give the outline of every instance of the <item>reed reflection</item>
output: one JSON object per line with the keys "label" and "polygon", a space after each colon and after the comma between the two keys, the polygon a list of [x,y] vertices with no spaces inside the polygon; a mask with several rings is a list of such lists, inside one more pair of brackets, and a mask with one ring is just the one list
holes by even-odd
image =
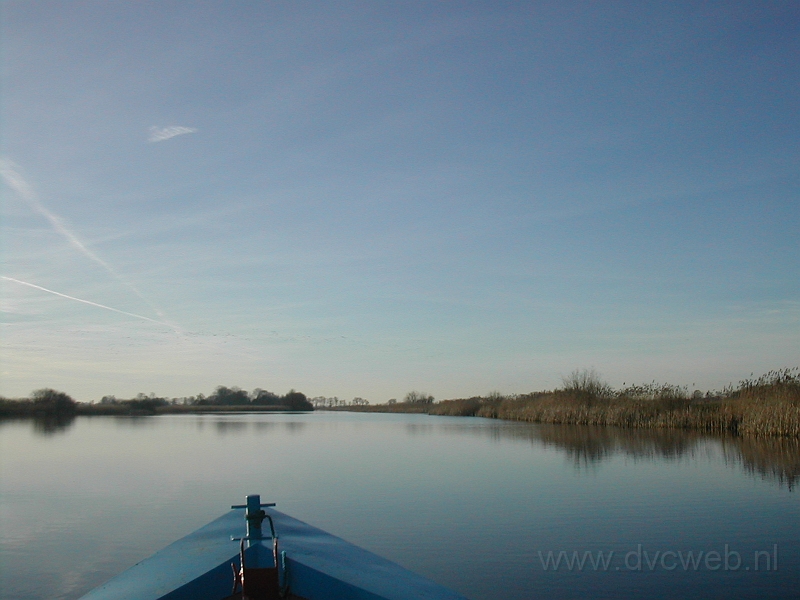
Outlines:
{"label": "reed reflection", "polygon": [[775,437],[717,436],[683,429],[633,429],[610,427],[560,424],[538,424],[489,420],[472,417],[446,417],[446,422],[436,422],[437,417],[431,417],[431,423],[407,423],[404,428],[409,436],[427,436],[443,434],[486,436],[498,442],[513,440],[524,440],[535,446],[555,449],[562,452],[578,468],[592,468],[609,459],[620,454],[641,460],[677,460],[694,457],[705,444],[718,448],[726,463],[742,468],[746,473],[787,486],[792,492],[800,481],[800,439]]}
{"label": "reed reflection", "polygon": [[[480,432],[499,441],[507,439],[526,440],[532,444],[560,450],[579,468],[595,466],[606,460],[621,454],[637,459],[677,460],[693,457],[700,451],[702,446],[709,444],[719,448],[726,463],[740,467],[747,473],[786,486],[792,492],[800,481],[800,440],[793,438],[732,436],[715,436],[677,429],[625,429],[612,427],[548,424],[519,424],[491,423],[485,428],[471,428],[461,430],[473,434]],[[421,428],[415,428],[416,435],[426,431]]]}
{"label": "reed reflection", "polygon": [[734,461],[738,461],[747,472],[754,475],[758,475],[767,480],[777,480],[780,485],[785,484],[789,490],[794,490],[800,480],[800,440],[791,438],[735,438],[731,440],[725,440],[723,446],[727,455]]}

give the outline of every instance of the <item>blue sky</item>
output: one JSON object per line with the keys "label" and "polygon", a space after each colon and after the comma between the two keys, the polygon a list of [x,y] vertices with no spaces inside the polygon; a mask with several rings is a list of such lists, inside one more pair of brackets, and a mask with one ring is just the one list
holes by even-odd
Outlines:
{"label": "blue sky", "polygon": [[800,7],[794,2],[462,2],[7,2],[2,3],[2,220],[0,394],[21,397],[40,387],[55,387],[82,401],[152,392],[170,397],[210,392],[218,384],[385,402],[416,388],[442,398],[551,389],[576,368],[596,368],[610,383],[664,381],[708,390],[775,368],[800,365],[800,64]]}

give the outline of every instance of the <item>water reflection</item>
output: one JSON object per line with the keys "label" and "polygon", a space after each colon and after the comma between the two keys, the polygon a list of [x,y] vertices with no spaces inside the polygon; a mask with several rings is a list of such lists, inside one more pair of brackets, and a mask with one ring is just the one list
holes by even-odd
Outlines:
{"label": "water reflection", "polygon": [[218,433],[223,435],[230,434],[244,433],[248,428],[248,423],[244,421],[217,420],[214,424],[217,432]]}
{"label": "water reflection", "polygon": [[257,421],[252,424],[256,432],[263,433],[267,433],[274,430],[278,427],[278,423],[271,421]]}
{"label": "water reflection", "polygon": [[222,435],[239,434],[249,431],[253,431],[263,434],[274,431],[279,427],[284,431],[294,435],[301,433],[307,424],[305,422],[297,421],[278,422],[272,421],[259,421],[232,419],[220,419],[213,422],[217,432]]}
{"label": "water reflection", "polygon": [[756,474],[767,480],[777,480],[781,486],[785,484],[789,490],[793,490],[800,479],[800,440],[786,438],[768,439],[757,438],[753,439],[735,438],[731,444],[727,439],[723,445],[727,455],[734,461],[738,461],[748,473]]}
{"label": "water reflection", "polygon": [[53,415],[19,416],[8,416],[0,418],[0,429],[22,423],[30,423],[35,434],[46,437],[48,437],[58,434],[66,433],[73,426],[76,416],[67,414],[55,414]]}
{"label": "water reflection", "polygon": [[692,454],[700,441],[708,438],[697,433],[678,430],[629,430],[613,428],[567,425],[542,425],[536,428],[538,441],[547,447],[556,447],[563,450],[576,466],[587,466],[597,463],[617,454],[623,454],[639,459],[678,459]]}
{"label": "water reflection", "polygon": [[446,433],[484,436],[498,442],[510,440],[527,441],[533,445],[562,451],[576,468],[595,468],[604,461],[621,454],[639,460],[655,459],[664,460],[678,460],[695,457],[699,452],[708,451],[709,444],[720,449],[726,464],[740,467],[747,473],[777,482],[781,486],[786,485],[792,492],[800,481],[800,440],[787,438],[766,438],[715,436],[693,431],[673,429],[626,429],[610,427],[552,424],[537,424],[496,421],[458,417],[445,417],[449,422],[407,423],[405,429],[409,436],[422,436]]}
{"label": "water reflection", "polygon": [[39,435],[48,436],[66,432],[71,426],[75,420],[75,416],[71,414],[54,414],[52,415],[43,415],[32,418],[34,431]]}
{"label": "water reflection", "polygon": [[[792,492],[800,481],[800,440],[791,438],[767,438],[712,436],[690,431],[670,429],[646,430],[572,425],[524,424],[517,426],[498,425],[485,428],[486,434],[496,440],[507,439],[526,440],[533,444],[560,450],[579,468],[593,467],[610,458],[622,454],[637,459],[677,460],[695,457],[709,442],[721,448],[724,460],[729,464],[741,467],[746,473],[777,482],[781,486],[786,485]],[[422,429],[415,427],[415,434],[422,433]]]}
{"label": "water reflection", "polygon": [[291,421],[284,423],[284,429],[291,434],[297,434],[301,433],[306,426],[305,422],[294,421]]}
{"label": "water reflection", "polygon": [[[405,430],[410,436],[432,435],[441,429],[433,423],[422,424],[418,423],[407,423],[405,426]],[[445,429],[450,429],[449,427],[445,427]]]}
{"label": "water reflection", "polygon": [[[115,425],[119,428],[146,429],[150,429],[156,426],[155,417],[150,415],[127,415],[125,416],[117,416],[111,417],[114,421]],[[98,417],[89,417],[93,419]]]}
{"label": "water reflection", "polygon": [[[487,437],[498,442],[523,441],[533,446],[555,449],[561,452],[579,469],[594,468],[615,456],[624,455],[635,459],[676,460],[695,457],[699,453],[712,451],[730,465],[742,469],[748,474],[772,481],[793,491],[800,481],[800,439],[713,436],[691,431],[667,429],[652,430],[570,425],[534,424],[463,417],[424,417],[424,422],[407,422],[402,425],[408,436],[414,437],[447,434]],[[268,434],[279,429],[294,435],[302,434],[308,423],[302,416],[287,420],[238,414],[233,415],[168,416],[86,417],[94,419],[113,419],[116,427],[137,429],[156,427],[161,419],[193,419],[192,425],[200,430],[210,427],[221,436],[240,435],[249,432]],[[73,415],[53,415],[29,419],[36,435],[47,437],[65,433],[72,428],[76,420]],[[0,428],[20,420],[0,419]]]}

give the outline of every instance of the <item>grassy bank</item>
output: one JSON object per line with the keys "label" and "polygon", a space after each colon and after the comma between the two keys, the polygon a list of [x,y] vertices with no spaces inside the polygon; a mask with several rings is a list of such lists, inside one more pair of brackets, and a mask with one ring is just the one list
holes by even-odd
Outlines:
{"label": "grassy bank", "polygon": [[743,381],[737,386],[716,393],[689,395],[685,388],[668,385],[633,386],[615,391],[590,374],[574,374],[562,389],[515,396],[447,400],[432,406],[428,414],[473,416],[546,423],[562,423],[626,427],[675,428],[744,435],[800,437],[800,378],[796,368],[771,372],[757,379]]}
{"label": "grassy bank", "polygon": [[494,395],[450,400],[427,404],[400,403],[392,405],[372,405],[365,407],[347,407],[343,409],[374,412],[413,412],[454,416],[473,416],[542,423],[611,426],[630,428],[672,428],[752,436],[800,437],[800,375],[797,368],[774,371],[756,379],[746,380],[719,392],[689,394],[687,388],[665,384],[631,386],[615,391],[592,372],[576,372],[566,379],[562,389],[511,396]]}

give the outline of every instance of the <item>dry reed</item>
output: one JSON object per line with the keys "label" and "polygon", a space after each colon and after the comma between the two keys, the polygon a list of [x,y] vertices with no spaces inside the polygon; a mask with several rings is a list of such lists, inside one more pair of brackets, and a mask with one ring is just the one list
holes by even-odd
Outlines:
{"label": "dry reed", "polygon": [[675,428],[753,436],[800,437],[800,375],[796,368],[772,371],[756,379],[742,381],[736,388],[730,387],[721,392],[689,395],[687,389],[677,386],[653,384],[628,387],[618,391],[601,382],[594,372],[577,372],[565,380],[564,389],[506,397],[491,396],[443,401],[431,407],[430,414],[460,416],[474,416],[544,423],[613,426],[631,428]]}

